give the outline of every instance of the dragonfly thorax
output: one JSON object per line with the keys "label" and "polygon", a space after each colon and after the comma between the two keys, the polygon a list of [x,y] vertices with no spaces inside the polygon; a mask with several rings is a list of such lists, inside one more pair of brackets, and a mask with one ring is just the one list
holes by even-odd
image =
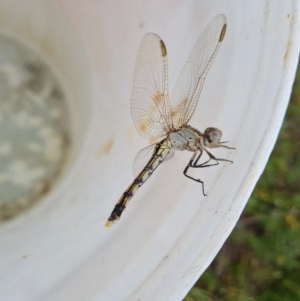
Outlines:
{"label": "dragonfly thorax", "polygon": [[202,147],[203,134],[201,133],[197,130],[189,126],[185,126],[187,127],[183,127],[178,130],[174,132],[169,133],[168,137],[171,143],[172,148],[174,149],[183,151],[184,150],[192,151],[196,151],[203,148]]}

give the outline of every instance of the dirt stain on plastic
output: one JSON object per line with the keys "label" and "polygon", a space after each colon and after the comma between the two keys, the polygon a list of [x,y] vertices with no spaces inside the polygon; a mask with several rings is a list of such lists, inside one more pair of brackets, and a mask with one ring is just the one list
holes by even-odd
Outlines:
{"label": "dirt stain on plastic", "polygon": [[114,143],[113,139],[110,139],[108,140],[104,143],[100,149],[100,154],[105,154],[105,155],[109,154],[112,148]]}

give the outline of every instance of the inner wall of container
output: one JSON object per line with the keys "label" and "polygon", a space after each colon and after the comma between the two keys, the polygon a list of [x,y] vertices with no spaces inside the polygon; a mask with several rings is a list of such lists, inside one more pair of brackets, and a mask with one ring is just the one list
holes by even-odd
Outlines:
{"label": "inner wall of container", "polygon": [[88,121],[89,95],[88,68],[84,52],[75,31],[61,9],[52,1],[42,1],[30,0],[25,2],[5,1],[0,1],[0,43],[1,47],[0,62],[0,120],[1,128],[0,137],[1,141],[0,154],[0,222],[11,219],[31,207],[51,192],[74,165],[79,152],[84,142],[84,134]]}

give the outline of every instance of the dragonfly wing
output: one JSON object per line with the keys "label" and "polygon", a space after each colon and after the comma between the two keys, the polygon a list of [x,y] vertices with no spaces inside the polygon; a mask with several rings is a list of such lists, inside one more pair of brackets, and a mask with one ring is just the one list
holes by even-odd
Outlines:
{"label": "dragonfly wing", "polygon": [[[140,150],[137,154],[134,160],[133,167],[133,174],[135,178],[143,169],[146,165],[148,161],[149,161],[155,150],[156,144],[152,144]],[[173,157],[175,151],[173,149],[169,149],[169,154],[164,158],[164,162],[168,160]]]}
{"label": "dragonfly wing", "polygon": [[161,38],[157,35],[153,33],[148,33],[145,36],[140,46],[136,63],[134,79],[134,83],[131,100],[131,113],[137,129],[140,134],[147,139],[157,139],[167,133],[171,126],[172,122],[171,123],[170,107],[168,91],[168,65],[166,48]]}
{"label": "dragonfly wing", "polygon": [[224,38],[226,29],[226,17],[221,14],[216,16],[206,28],[192,50],[175,84],[171,97],[172,101],[172,110],[173,124],[177,127],[187,124],[194,112],[207,74],[210,67]]}

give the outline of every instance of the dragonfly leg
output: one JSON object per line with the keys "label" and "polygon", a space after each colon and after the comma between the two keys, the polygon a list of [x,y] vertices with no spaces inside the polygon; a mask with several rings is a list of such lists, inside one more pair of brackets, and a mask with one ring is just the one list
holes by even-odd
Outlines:
{"label": "dragonfly leg", "polygon": [[214,163],[209,163],[209,162],[214,159],[213,158],[209,156],[209,159],[206,161],[202,163],[198,164],[198,162],[201,157],[203,153],[203,150],[200,150],[198,155],[194,161],[192,162],[190,167],[197,168],[201,168],[208,167],[212,166],[217,165],[220,163],[217,161]]}
{"label": "dragonfly leg", "polygon": [[199,150],[199,154],[198,155],[192,164],[192,167],[196,167],[198,164],[199,159],[202,157],[203,151],[204,150]]}
{"label": "dragonfly leg", "polygon": [[[221,158],[217,158],[207,150],[205,148],[205,151],[209,157],[210,159],[208,160],[213,160],[217,162],[218,162],[217,164],[212,164],[215,165],[219,164],[219,162],[219,161],[227,162],[232,163],[234,162],[231,160]],[[226,147],[230,149],[234,149],[236,148],[232,148]]]}
{"label": "dragonfly leg", "polygon": [[[215,157],[215,156],[205,149],[205,151],[209,157],[209,159],[202,163],[198,163],[203,154],[203,150],[200,150],[197,156],[197,152],[193,153],[193,154],[188,164],[184,170],[183,173],[185,176],[199,183],[201,183],[202,187],[202,191],[204,196],[206,196],[206,194],[204,190],[204,183],[201,179],[197,179],[187,174],[189,168],[201,168],[213,166],[218,165],[220,161],[233,163],[233,161],[227,159],[219,158]],[[212,160],[216,162],[213,163],[208,163]]]}
{"label": "dragonfly leg", "polygon": [[[184,170],[183,173],[186,177],[195,181],[199,183],[201,183],[202,187],[202,192],[205,197],[207,195],[204,190],[204,183],[201,179],[197,179],[187,174],[188,169],[192,167],[197,167],[197,163],[200,158],[202,154],[202,151],[199,152],[201,153],[197,156],[196,160],[195,159],[196,156],[197,152],[195,152],[192,156],[192,157],[187,165]],[[195,166],[195,163],[196,161],[196,164]],[[195,161],[194,163],[194,159]]]}
{"label": "dragonfly leg", "polygon": [[[205,151],[209,157],[210,158],[206,161],[200,164],[197,163],[202,155],[203,151],[201,150],[199,154],[195,160],[192,163],[190,167],[199,168],[208,167],[218,165],[220,161],[225,162],[233,163],[233,161],[227,159],[219,158],[215,157],[215,156],[205,149]],[[212,159],[214,162],[215,163],[209,163]],[[232,149],[231,147],[230,149]]]}

